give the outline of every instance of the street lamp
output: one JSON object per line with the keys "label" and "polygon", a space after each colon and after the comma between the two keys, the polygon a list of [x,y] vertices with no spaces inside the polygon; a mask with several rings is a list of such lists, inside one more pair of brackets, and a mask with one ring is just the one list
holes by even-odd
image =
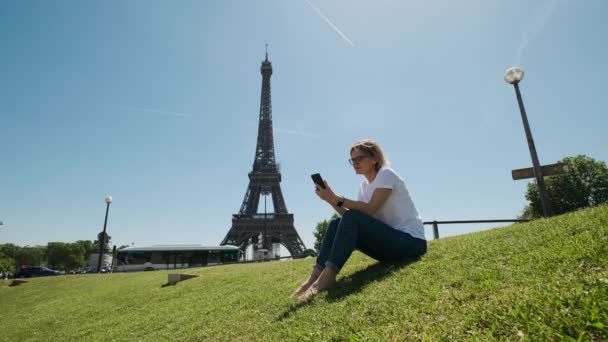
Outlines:
{"label": "street lamp", "polygon": [[524,78],[524,74],[523,70],[515,66],[506,70],[504,76],[504,80],[508,83],[514,86],[518,103],[527,139],[527,141],[533,165],[534,174],[536,179],[538,191],[544,216],[544,217],[548,217],[552,215],[552,212],[550,207],[543,176],[537,154],[523,103],[523,102],[518,83]]}
{"label": "street lamp", "polygon": [[102,272],[101,271],[101,265],[103,249],[105,244],[106,234],[106,230],[107,222],[109,207],[112,202],[112,196],[108,196],[104,199],[107,204],[105,218],[102,237],[99,240],[99,255],[97,269],[98,273]]}

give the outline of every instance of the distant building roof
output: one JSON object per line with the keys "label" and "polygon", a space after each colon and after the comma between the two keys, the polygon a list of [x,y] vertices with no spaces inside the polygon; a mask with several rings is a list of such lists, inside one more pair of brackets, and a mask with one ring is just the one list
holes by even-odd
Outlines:
{"label": "distant building roof", "polygon": [[198,244],[177,244],[175,245],[158,245],[138,247],[130,247],[118,250],[121,252],[164,252],[197,251],[229,251],[240,250],[237,246],[228,245],[220,246],[205,246]]}

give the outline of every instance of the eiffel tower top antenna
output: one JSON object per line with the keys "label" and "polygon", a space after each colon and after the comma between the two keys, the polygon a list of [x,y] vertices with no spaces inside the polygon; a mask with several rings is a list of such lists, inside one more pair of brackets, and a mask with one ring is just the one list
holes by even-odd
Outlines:
{"label": "eiffel tower top antenna", "polygon": [[272,64],[268,59],[267,45],[265,59],[261,64],[260,71],[262,75],[262,87],[260,105],[258,133],[258,137],[253,168],[253,172],[257,172],[272,171],[279,172],[275,157],[274,141],[273,137],[272,118],[271,90],[270,79],[273,72]]}

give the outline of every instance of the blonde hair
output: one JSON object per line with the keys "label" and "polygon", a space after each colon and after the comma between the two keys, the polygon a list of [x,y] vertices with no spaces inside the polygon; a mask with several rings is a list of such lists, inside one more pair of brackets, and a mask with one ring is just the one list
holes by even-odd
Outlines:
{"label": "blonde hair", "polygon": [[372,157],[376,157],[378,161],[375,165],[375,169],[377,173],[383,166],[387,166],[389,163],[379,143],[371,139],[364,139],[359,141],[352,144],[350,151],[351,155],[356,148],[363,152]]}

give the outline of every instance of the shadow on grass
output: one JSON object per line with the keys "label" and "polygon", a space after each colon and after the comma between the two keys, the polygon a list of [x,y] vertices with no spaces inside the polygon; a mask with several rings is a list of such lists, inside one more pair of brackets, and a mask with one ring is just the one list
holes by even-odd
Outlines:
{"label": "shadow on grass", "polygon": [[402,268],[419,260],[420,259],[415,259],[399,262],[380,262],[373,264],[362,270],[356,272],[339,280],[333,288],[329,289],[326,298],[327,302],[333,302],[341,300],[348,296],[360,291],[368,284],[376,281],[380,281],[390,275],[394,272]]}
{"label": "shadow on grass", "polygon": [[12,282],[7,286],[12,287],[27,283],[28,282],[24,280],[14,279],[16,280],[12,280]]}
{"label": "shadow on grass", "polygon": [[[371,265],[366,268],[356,272],[339,280],[333,288],[327,291],[326,301],[331,302],[339,301],[352,294],[359,292],[368,284],[376,281],[380,281],[390,275],[394,272],[421,259],[415,259],[399,262],[379,262]],[[307,301],[299,302],[293,305],[274,320],[276,321],[282,321],[290,316],[301,308],[312,304],[312,299]]]}
{"label": "shadow on grass", "polygon": [[282,314],[278,315],[274,321],[277,322],[281,321],[287,318],[297,311],[301,308],[307,306],[311,305],[311,300],[306,300],[308,301],[301,301],[295,304],[291,305],[291,307],[284,312]]}

